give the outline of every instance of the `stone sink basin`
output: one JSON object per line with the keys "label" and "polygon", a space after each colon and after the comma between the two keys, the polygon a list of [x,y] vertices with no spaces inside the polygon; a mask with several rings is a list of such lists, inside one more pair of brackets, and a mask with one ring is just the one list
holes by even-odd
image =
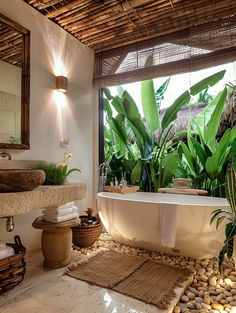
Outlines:
{"label": "stone sink basin", "polygon": [[43,184],[45,180],[45,172],[41,170],[21,169],[0,169],[0,192],[13,192],[28,191],[33,189]]}

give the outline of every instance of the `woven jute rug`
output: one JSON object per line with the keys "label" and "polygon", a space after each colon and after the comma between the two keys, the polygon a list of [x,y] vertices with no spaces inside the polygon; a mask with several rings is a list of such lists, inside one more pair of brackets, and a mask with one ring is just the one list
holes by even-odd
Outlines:
{"label": "woven jute rug", "polygon": [[184,282],[190,278],[194,273],[185,268],[180,268],[163,264],[144,258],[136,256],[123,254],[109,250],[100,253],[90,258],[88,261],[70,265],[66,273],[70,276],[85,281],[91,284],[111,289],[123,294],[156,306],[161,309],[167,309],[176,295],[174,288],[181,287]]}

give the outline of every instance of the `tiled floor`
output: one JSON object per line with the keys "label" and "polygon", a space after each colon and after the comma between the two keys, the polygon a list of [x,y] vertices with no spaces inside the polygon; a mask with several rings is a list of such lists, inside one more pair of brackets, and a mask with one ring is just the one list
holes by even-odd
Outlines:
{"label": "tiled floor", "polygon": [[[106,289],[90,285],[86,283],[63,274],[65,269],[59,269],[55,270],[45,269],[42,265],[42,255],[40,250],[27,258],[27,273],[23,282],[10,291],[0,296],[0,312],[3,313],[76,313],[122,313],[126,312],[133,313],[157,313],[164,312],[155,307]],[[178,288],[177,291],[178,296],[175,300],[173,306],[178,301],[183,290],[182,288]],[[73,261],[87,257],[85,256],[79,256],[74,252]]]}

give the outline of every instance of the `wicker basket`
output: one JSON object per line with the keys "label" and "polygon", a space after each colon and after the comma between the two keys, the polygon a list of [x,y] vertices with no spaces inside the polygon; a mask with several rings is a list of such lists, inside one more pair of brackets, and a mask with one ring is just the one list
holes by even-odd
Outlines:
{"label": "wicker basket", "polygon": [[7,291],[12,288],[13,288],[23,280],[26,269],[26,264],[24,258],[26,250],[24,246],[22,244],[19,236],[14,236],[15,243],[13,244],[8,243],[7,245],[13,248],[15,252],[15,255],[5,258],[0,260],[0,294],[1,294]]}
{"label": "wicker basket", "polygon": [[100,221],[96,224],[92,225],[79,225],[75,227],[72,227],[72,240],[73,244],[79,247],[88,247],[92,245],[98,238],[101,233],[103,226],[101,222]]}

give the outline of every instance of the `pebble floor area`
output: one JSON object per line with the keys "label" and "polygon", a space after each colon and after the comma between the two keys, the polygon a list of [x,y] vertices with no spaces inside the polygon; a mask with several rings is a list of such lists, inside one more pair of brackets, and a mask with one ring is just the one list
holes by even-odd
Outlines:
{"label": "pebble floor area", "polygon": [[96,253],[100,250],[106,248],[127,254],[136,255],[153,259],[165,264],[176,266],[186,267],[196,271],[195,273],[193,281],[185,291],[179,302],[174,309],[174,313],[209,313],[218,313],[216,312],[226,313],[231,312],[236,313],[236,273],[234,261],[224,261],[221,275],[218,270],[218,263],[217,258],[198,260],[180,256],[172,256],[162,253],[133,248],[114,242],[109,235],[103,233],[91,248],[81,248],[77,250],[78,255],[82,254],[87,255],[91,255]]}

